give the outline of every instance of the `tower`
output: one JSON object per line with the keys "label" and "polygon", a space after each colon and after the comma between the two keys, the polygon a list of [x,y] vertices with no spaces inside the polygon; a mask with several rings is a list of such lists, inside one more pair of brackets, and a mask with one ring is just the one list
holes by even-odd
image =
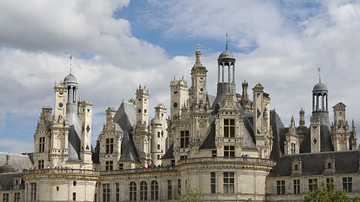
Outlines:
{"label": "tower", "polygon": [[136,91],[136,124],[134,129],[133,136],[134,143],[138,152],[140,160],[143,164],[143,165],[147,166],[151,164],[151,154],[150,156],[151,148],[151,133],[149,133],[148,126],[148,118],[149,96],[149,91],[146,87],[146,84],[143,89],[140,84],[139,87]]}
{"label": "tower", "polygon": [[181,117],[181,110],[185,105],[186,107],[187,99],[187,83],[182,76],[182,79],[178,80],[174,80],[170,82],[170,95],[171,93],[170,101],[171,105],[170,110],[170,117],[173,119],[177,119]]}
{"label": "tower", "polygon": [[256,145],[259,149],[261,158],[269,158],[272,146],[272,136],[270,128],[270,98],[268,94],[263,91],[264,87],[259,83],[252,89],[253,91],[253,132],[255,136],[256,141]]}
{"label": "tower", "polygon": [[201,56],[200,45],[197,45],[197,49],[195,53],[195,63],[191,70],[191,86],[189,90],[189,117],[191,121],[189,125],[189,131],[184,130],[180,132],[180,140],[182,136],[183,137],[189,137],[190,144],[194,151],[197,152],[201,142],[205,136],[206,130],[209,125],[208,116],[208,112],[209,106],[207,98],[206,85],[207,71],[206,67],[201,64]]}
{"label": "tower", "polygon": [[351,140],[350,142],[351,134],[349,130],[349,126],[348,123],[345,118],[346,105],[341,102],[333,106],[334,117],[334,121],[332,126],[331,127],[331,137],[332,143],[334,147],[334,151],[341,151],[350,150]]}
{"label": "tower", "polygon": [[213,109],[215,108],[216,104],[220,102],[225,99],[225,94],[229,92],[234,94],[234,101],[236,97],[235,95],[236,91],[235,76],[235,62],[236,60],[233,54],[227,49],[227,44],[226,46],[226,50],[219,55],[218,60],[218,76],[217,91],[217,95],[213,104],[214,105],[210,107]]}
{"label": "tower", "polygon": [[208,69],[207,71],[206,67],[201,64],[201,56],[200,45],[197,45],[197,49],[195,53],[196,59],[195,58],[195,63],[191,70],[191,86],[189,90],[189,107],[194,110],[198,110],[196,109],[199,108],[201,104],[206,105],[206,80]]}
{"label": "tower", "polygon": [[144,126],[148,126],[148,117],[149,99],[149,95],[150,97],[149,91],[146,87],[146,84],[143,89],[140,84],[139,87],[136,91],[136,99],[135,104],[136,102],[137,120],[137,124],[139,124],[140,123],[146,125]]}
{"label": "tower", "polygon": [[328,106],[328,90],[325,84],[321,83],[321,81],[319,81],[319,83],[315,85],[312,92],[313,92],[312,111],[312,115],[320,117],[322,126],[323,125],[326,125],[329,129],[330,127],[329,119]]}
{"label": "tower", "polygon": [[[80,102],[79,103],[79,113],[83,129],[81,135],[81,145],[80,156],[84,163],[87,164],[92,164],[91,142],[91,138],[92,130],[91,131],[92,126],[92,103],[88,101],[82,101]],[[92,165],[87,165],[91,166],[92,169]]]}
{"label": "tower", "polygon": [[159,165],[162,163],[161,158],[165,153],[168,148],[167,147],[167,130],[166,132],[167,126],[166,109],[164,105],[162,104],[158,104],[155,108],[155,117],[151,122],[151,128],[152,136],[151,141],[152,139],[151,150],[152,160],[154,165]]}

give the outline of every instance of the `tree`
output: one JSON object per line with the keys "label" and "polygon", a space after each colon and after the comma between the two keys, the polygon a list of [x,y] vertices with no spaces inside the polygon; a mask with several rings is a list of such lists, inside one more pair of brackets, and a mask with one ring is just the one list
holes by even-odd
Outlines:
{"label": "tree", "polygon": [[203,202],[204,200],[204,194],[202,194],[202,190],[198,188],[191,188],[191,187],[189,184],[187,187],[187,193],[182,195],[181,190],[179,190],[178,197],[178,199],[176,200],[173,199],[174,202]]}
{"label": "tree", "polygon": [[[324,182],[322,182],[321,185],[321,187],[308,192],[308,196],[307,194],[304,198],[304,202],[360,202],[360,197],[356,197],[352,198],[346,195],[346,191],[341,189],[337,190],[330,189],[329,191]],[[316,187],[316,184],[314,184],[314,187]]]}

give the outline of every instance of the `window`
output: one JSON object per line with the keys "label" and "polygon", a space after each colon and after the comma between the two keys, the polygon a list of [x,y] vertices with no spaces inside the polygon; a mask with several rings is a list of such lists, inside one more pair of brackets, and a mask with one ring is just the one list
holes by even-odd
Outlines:
{"label": "window", "polygon": [[159,191],[158,182],[156,181],[152,181],[151,184],[151,200],[156,200],[157,202],[159,194],[158,189]]}
{"label": "window", "polygon": [[114,145],[114,138],[107,138],[106,141],[106,154],[110,154],[113,153]]}
{"label": "window", "polygon": [[136,198],[136,192],[137,192],[136,188],[136,184],[135,182],[131,182],[130,185],[129,193],[130,197],[130,201],[134,201],[138,200]]}
{"label": "window", "polygon": [[43,169],[44,167],[44,160],[39,160],[38,163],[38,167],[39,169]]}
{"label": "window", "polygon": [[331,163],[327,163],[327,168],[330,169],[331,169]]}
{"label": "window", "polygon": [[4,193],[3,196],[3,202],[9,202],[9,193]]}
{"label": "window", "polygon": [[159,139],[160,137],[160,132],[157,133],[158,137]]}
{"label": "window", "polygon": [[103,201],[106,202],[110,201],[110,184],[103,184]]}
{"label": "window", "polygon": [[142,181],[140,185],[140,201],[146,201],[147,199],[147,183],[144,181]]}
{"label": "window", "polygon": [[234,172],[225,172],[223,173],[224,177],[223,175],[223,185],[224,193],[234,193]]}
{"label": "window", "polygon": [[113,170],[113,161],[106,161],[106,170]]}
{"label": "window", "polygon": [[39,140],[39,153],[44,153],[45,151],[45,137],[40,137]]}
{"label": "window", "polygon": [[211,172],[211,193],[216,193],[216,177],[215,172]]}
{"label": "window", "polygon": [[217,157],[217,150],[212,150],[212,157]]}
{"label": "window", "polygon": [[317,189],[317,179],[310,179],[308,180],[309,184],[309,191],[313,191]]}
{"label": "window", "polygon": [[300,194],[300,180],[298,179],[296,180],[294,180],[294,194]]}
{"label": "window", "polygon": [[224,119],[224,137],[235,137],[235,120],[233,119]]}
{"label": "window", "polygon": [[157,160],[160,160],[160,155],[158,154],[157,156]]}
{"label": "window", "polygon": [[76,201],[76,194],[77,193],[73,192],[73,201]]}
{"label": "window", "polygon": [[277,181],[277,194],[280,195],[284,195],[285,193],[285,180],[279,180],[281,181]]}
{"label": "window", "polygon": [[347,191],[348,192],[352,192],[352,177],[346,177],[348,178],[343,178],[343,189]]}
{"label": "window", "polygon": [[334,189],[333,178],[326,178],[326,186],[328,191],[332,191]]}
{"label": "window", "polygon": [[178,193],[180,196],[181,192],[181,179],[178,179]]}
{"label": "window", "polygon": [[160,150],[160,144],[158,144],[157,147],[158,150]]}
{"label": "window", "polygon": [[20,193],[14,193],[14,202],[20,202]]}
{"label": "window", "polygon": [[76,186],[77,185],[77,181],[73,181],[73,186]]}
{"label": "window", "polygon": [[170,180],[168,180],[168,199],[171,200],[172,198],[172,181]]}
{"label": "window", "polygon": [[116,201],[120,201],[120,188],[119,183],[116,183]]}
{"label": "window", "polygon": [[185,148],[188,147],[189,143],[189,131],[181,131],[181,139],[180,137],[181,144],[181,148]]}
{"label": "window", "polygon": [[224,146],[224,157],[234,157],[235,155],[235,146]]}
{"label": "window", "polygon": [[291,143],[290,145],[290,149],[291,151],[290,150],[291,154],[295,154],[295,143]]}
{"label": "window", "polygon": [[187,159],[187,156],[180,156],[180,160],[182,160]]}
{"label": "window", "polygon": [[119,164],[119,169],[122,170],[123,168],[123,164]]}
{"label": "window", "polygon": [[37,188],[36,184],[37,183],[30,183],[30,201],[36,201],[36,186]]}
{"label": "window", "polygon": [[298,170],[298,164],[295,164],[294,166],[294,170]]}

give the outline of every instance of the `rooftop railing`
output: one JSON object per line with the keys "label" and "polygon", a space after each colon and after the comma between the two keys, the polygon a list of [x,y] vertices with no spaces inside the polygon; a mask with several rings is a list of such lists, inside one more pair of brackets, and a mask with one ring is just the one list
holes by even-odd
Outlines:
{"label": "rooftop railing", "polygon": [[100,174],[103,175],[123,174],[141,173],[156,172],[174,171],[178,171],[177,170],[176,166],[164,166],[160,167],[153,167],[139,168],[127,169],[115,170],[111,170],[101,171]]}
{"label": "rooftop railing", "polygon": [[181,164],[192,163],[208,163],[229,162],[238,163],[266,165],[269,166],[275,166],[276,164],[276,162],[272,160],[268,159],[257,158],[249,157],[204,157],[202,158],[192,158],[180,160],[178,164],[181,165]]}
{"label": "rooftop railing", "polygon": [[99,175],[99,171],[82,169],[71,169],[67,168],[51,169],[45,168],[47,169],[35,169],[23,170],[24,175],[39,174],[73,174],[90,175]]}

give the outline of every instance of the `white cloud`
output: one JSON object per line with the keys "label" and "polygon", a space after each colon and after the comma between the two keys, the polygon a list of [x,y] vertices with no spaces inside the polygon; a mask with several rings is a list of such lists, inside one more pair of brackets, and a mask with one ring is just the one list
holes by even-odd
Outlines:
{"label": "white cloud", "polygon": [[[112,18],[114,12],[130,5],[128,1],[51,1],[23,2],[4,1],[0,2],[0,26],[7,28],[0,31],[0,122],[3,128],[7,112],[18,116],[37,116],[40,112],[42,105],[53,105],[53,86],[69,73],[69,56],[74,55],[72,70],[79,82],[79,94],[83,100],[90,100],[93,104],[94,115],[93,130],[93,141],[97,138],[105,118],[103,114],[108,106],[117,108],[123,100],[128,100],[135,96],[135,91],[139,84],[146,85],[150,89],[151,119],[153,114],[153,107],[160,103],[169,104],[169,83],[174,76],[178,79],[184,76],[190,86],[190,72],[195,57],[177,56],[170,59],[167,55],[167,50],[133,36],[130,22],[126,18],[118,19]],[[151,7],[145,8],[138,18],[145,30],[159,29],[163,35],[159,36],[181,41],[199,36],[211,41],[225,41],[225,33],[230,33],[230,49],[236,56],[237,89],[241,94],[241,83],[245,78],[249,83],[249,90],[259,82],[271,96],[271,108],[275,108],[282,118],[284,124],[288,125],[292,114],[298,120],[298,112],[302,106],[308,116],[311,112],[311,94],[312,88],[318,80],[316,69],[321,66],[322,81],[328,86],[330,107],[341,101],[348,106],[347,118],[359,120],[357,101],[360,97],[356,92],[360,91],[358,81],[360,58],[360,39],[358,35],[360,27],[360,4],[341,4],[331,2],[305,8],[299,3],[278,4],[267,1],[180,1],[176,2],[152,1]],[[203,55],[202,62],[208,69],[207,90],[211,93],[216,93],[217,69],[217,58],[221,50]],[[249,53],[236,53],[240,50],[255,50]],[[189,52],[193,53],[196,49],[195,45]],[[8,135],[0,134],[2,139]],[[201,48],[214,51],[208,47]]]}

